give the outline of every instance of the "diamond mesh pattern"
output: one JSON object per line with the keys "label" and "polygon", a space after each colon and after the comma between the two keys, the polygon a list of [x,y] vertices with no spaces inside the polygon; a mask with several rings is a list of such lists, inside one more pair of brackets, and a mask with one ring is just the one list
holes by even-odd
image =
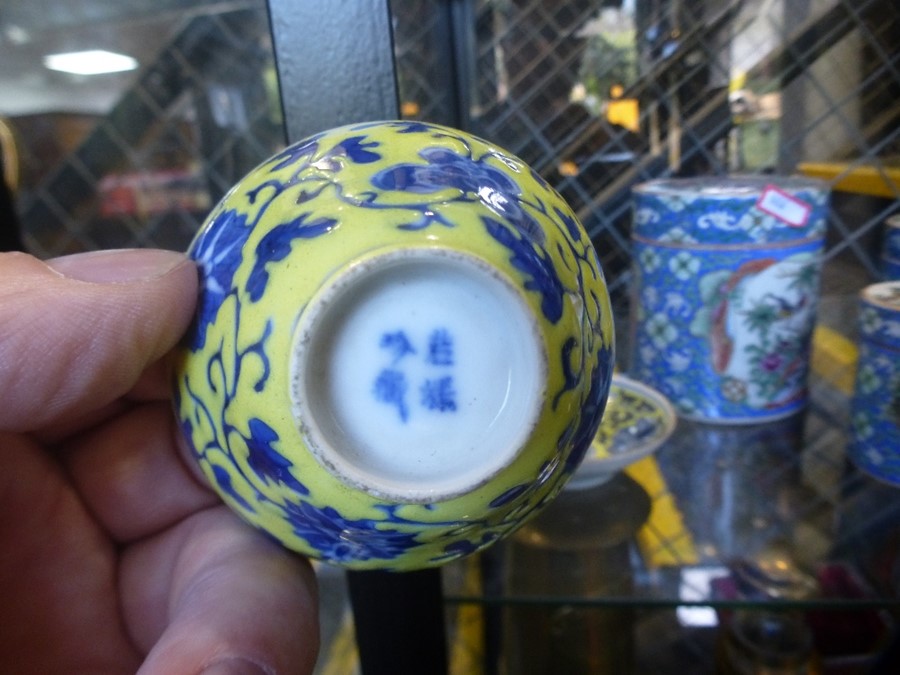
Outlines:
{"label": "diamond mesh pattern", "polygon": [[[392,4],[399,83],[404,116],[461,125],[509,149],[539,170],[573,206],[594,239],[616,296],[628,285],[630,190],[637,182],[670,175],[721,175],[731,172],[793,173],[804,162],[842,162],[836,184],[862,165],[871,166],[890,191],[874,199],[836,192],[828,257],[847,259],[876,275],[879,228],[900,196],[887,174],[900,149],[900,54],[894,37],[900,29],[900,8],[889,0],[681,0],[567,0],[414,0]],[[208,209],[240,176],[283,144],[265,4],[259,0],[235,10],[192,16],[115,107],[57,167],[30,172],[40,178],[24,186],[19,201],[28,247],[43,256],[107,246],[150,245],[184,248]],[[139,182],[119,190],[153,193],[152,204],[111,210],[109,175],[145,176],[187,164],[190,176],[170,176],[172,183],[152,188]],[[609,111],[621,100],[635,102],[638,113],[632,129],[615,122]],[[610,95],[610,85],[622,86],[617,100]]]}
{"label": "diamond mesh pattern", "polygon": [[[212,206],[240,177],[284,144],[279,103],[265,82],[274,82],[274,65],[265,6],[261,0],[238,10],[189,17],[151,65],[147,66],[109,114],[97,122],[73,151],[65,155],[57,166],[45,170],[33,184],[24,184],[18,201],[27,248],[44,257],[88,249],[134,246],[156,246],[184,250]],[[26,144],[30,134],[19,134]]]}
{"label": "diamond mesh pattern", "polygon": [[[842,166],[831,180],[836,189],[860,167],[870,168],[883,189],[875,196],[835,190],[827,249],[826,290],[846,263],[875,278],[881,224],[900,207],[900,188],[890,172],[900,166],[900,6],[893,0],[394,0],[392,4],[399,85],[404,116],[464,126],[531,162],[569,201],[594,239],[621,315],[629,284],[631,188],[639,182],[664,176],[719,175],[735,172],[790,174],[810,162],[835,162]],[[265,1],[247,0],[188,15],[171,40],[111,111],[56,166],[38,166],[44,127],[17,125],[25,176],[18,203],[28,249],[43,257],[97,248],[151,245],[183,250],[211,207],[241,176],[284,144]],[[840,483],[841,464],[830,455],[845,424],[838,413],[817,407],[807,424],[807,458],[839,477],[805,498],[800,515],[812,521],[859,487]],[[634,125],[612,114],[619,103],[635,103]],[[708,645],[689,654],[689,671],[714,653]],[[869,508],[871,523],[887,517],[888,502]],[[677,551],[679,540],[659,531],[659,542]],[[765,476],[757,484],[778,483],[778,476]],[[659,641],[655,623],[649,643]]]}
{"label": "diamond mesh pattern", "polygon": [[[893,36],[900,30],[900,7],[888,0],[821,0],[803,3],[792,0],[700,0],[618,2],[614,0],[472,0],[466,4],[472,16],[459,39],[472,49],[456,64],[469,106],[462,114],[471,130],[511,150],[538,169],[569,201],[593,236],[616,298],[623,303],[629,278],[630,189],[641,181],[668,176],[723,175],[734,172],[792,174],[811,161],[841,163],[840,174],[829,179],[836,186],[856,168],[869,165],[884,182],[880,196],[862,196],[835,191],[828,260],[862,266],[874,279],[880,226],[897,205],[898,185],[889,181],[888,168],[896,164],[900,138],[900,52]],[[428,34],[415,32],[429,5],[436,16],[444,2],[419,0],[415,12],[395,2],[394,15],[404,53],[426,54],[432,49]],[[428,88],[435,71],[447,66],[434,59],[416,65],[432,69],[429,76],[399,78],[403,100],[436,101],[443,94]],[[623,87],[619,98],[636,102],[639,112],[635,129],[611,122],[611,84]],[[399,59],[400,72],[415,64]],[[439,121],[440,104],[430,114]]]}

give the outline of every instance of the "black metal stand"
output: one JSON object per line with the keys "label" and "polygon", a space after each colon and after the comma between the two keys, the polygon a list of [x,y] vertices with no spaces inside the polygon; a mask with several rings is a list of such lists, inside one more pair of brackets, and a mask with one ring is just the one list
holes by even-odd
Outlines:
{"label": "black metal stand", "polygon": [[440,572],[436,568],[414,572],[396,573],[380,571],[348,572],[347,576],[356,629],[356,638],[363,675],[442,675],[448,673],[445,625]]}
{"label": "black metal stand", "polygon": [[399,102],[396,78],[389,4],[388,0],[345,0],[337,4],[331,0],[268,0],[275,55],[288,141],[293,142],[329,128],[352,123],[395,118],[399,117]]}

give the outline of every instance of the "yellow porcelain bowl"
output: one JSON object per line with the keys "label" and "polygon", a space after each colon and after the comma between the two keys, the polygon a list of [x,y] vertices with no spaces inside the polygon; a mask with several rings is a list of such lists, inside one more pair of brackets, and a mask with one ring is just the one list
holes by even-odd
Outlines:
{"label": "yellow porcelain bowl", "polygon": [[586,453],[599,424],[612,376],[613,329],[607,289],[594,248],[569,207],[538,175],[516,157],[473,136],[441,126],[399,121],[344,126],[296,143],[250,172],[215,208],[188,251],[201,268],[201,295],[196,319],[181,348],[175,378],[176,410],[183,432],[210,483],[240,516],[298,552],[352,568],[414,569],[438,565],[484,547],[515,529],[556,495]]}

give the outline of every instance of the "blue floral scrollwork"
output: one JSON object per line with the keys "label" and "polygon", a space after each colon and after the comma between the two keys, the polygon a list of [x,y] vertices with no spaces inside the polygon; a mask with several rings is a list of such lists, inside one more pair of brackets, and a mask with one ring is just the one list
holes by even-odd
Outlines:
{"label": "blue floral scrollwork", "polygon": [[502,172],[483,163],[440,147],[424,148],[419,154],[426,164],[399,164],[379,172],[372,177],[371,182],[377,188],[383,190],[428,194],[451,188],[458,190],[464,195],[497,194],[513,196],[520,192],[514,182]]}
{"label": "blue floral scrollwork", "polygon": [[378,522],[370,519],[351,520],[344,517],[333,507],[318,508],[307,502],[286,504],[284,511],[296,534],[304,539],[327,559],[337,562],[353,562],[373,559],[390,559],[395,558],[418,544],[415,535],[388,528],[380,527]]}
{"label": "blue floral scrollwork", "polygon": [[327,233],[337,225],[337,220],[332,218],[321,218],[309,221],[311,213],[304,213],[291,221],[275,226],[263,236],[256,248],[254,264],[246,284],[246,290],[251,301],[256,302],[263,296],[269,277],[266,267],[268,263],[281,261],[290,254],[292,243],[297,239],[311,239]]}
{"label": "blue floral scrollwork", "polygon": [[298,494],[309,495],[309,489],[291,474],[290,469],[293,465],[287,458],[276,450],[274,446],[279,440],[277,433],[267,424],[258,418],[252,418],[249,423],[250,437],[247,441],[248,451],[248,465],[266,482],[272,480],[282,483]]}
{"label": "blue floral scrollwork", "polygon": [[488,232],[500,243],[512,252],[511,262],[515,268],[528,275],[531,279],[524,284],[526,289],[539,292],[542,298],[541,307],[544,316],[552,323],[558,322],[563,312],[562,300],[564,293],[564,289],[552,261],[546,253],[537,249],[527,238],[519,236],[512,230],[496,220],[486,217],[482,219]]}
{"label": "blue floral scrollwork", "polygon": [[215,481],[221,490],[242,507],[252,512],[255,511],[254,507],[245,500],[236,490],[232,482],[232,477],[225,468],[216,465],[212,467]]}
{"label": "blue floral scrollwork", "polygon": [[202,281],[198,303],[197,318],[190,334],[192,338],[190,348],[198,352],[205,346],[207,327],[215,321],[216,316],[226,297],[232,289],[234,282],[234,276],[243,259],[242,250],[253,230],[252,224],[248,222],[247,215],[232,209],[228,209],[219,213],[210,225],[199,236],[192,247],[191,254],[198,264]]}
{"label": "blue floral scrollwork", "polygon": [[[601,414],[611,368],[611,348],[596,335],[603,303],[585,291],[600,276],[598,260],[573,215],[559,208],[545,180],[519,162],[490,147],[478,157],[469,138],[422,122],[389,123],[400,134],[427,134],[441,143],[423,146],[417,161],[394,164],[374,173],[363,186],[340,180],[340,173],[356,164],[371,164],[382,159],[381,144],[366,132],[369,125],[357,125],[350,135],[328,145],[324,133],[284,150],[260,168],[261,183],[234,195],[230,203],[243,206],[219,210],[192,246],[191,254],[199,264],[202,283],[197,318],[186,344],[194,353],[209,350],[203,366],[182,379],[180,409],[191,411],[179,420],[186,435],[196,444],[194,452],[228,500],[250,514],[279,510],[293,532],[321,557],[343,564],[394,560],[438,535],[442,549],[431,561],[440,562],[476,551],[517,526],[526,514],[543,505],[559,484],[554,467],[565,461],[565,471],[572,471],[586,451]],[[313,201],[323,192],[356,209],[388,210],[409,215],[395,219],[390,227],[410,233],[434,226],[457,227],[438,204],[478,204],[483,230],[503,248],[525,291],[532,293],[547,321],[558,325],[568,310],[567,295],[586,296],[587,308],[579,314],[582,325],[562,346],[563,389],[553,393],[554,408],[567,392],[577,392],[578,400],[563,402],[580,412],[558,439],[557,456],[534,479],[506,488],[489,502],[495,513],[483,521],[435,522],[423,513],[430,505],[375,504],[382,517],[353,519],[331,506],[317,506],[312,483],[302,481],[296,466],[284,453],[277,429],[257,416],[238,429],[232,405],[241,391],[263,392],[271,374],[268,350],[275,316],[262,328],[240,320],[241,312],[264,298],[275,264],[287,259],[298,242],[324,236],[342,227],[338,215],[322,216]],[[420,392],[430,406],[441,411],[454,405],[451,382],[445,377]],[[266,214],[290,213],[251,242],[252,233]],[[436,366],[452,364],[452,355],[434,345],[429,357]],[[515,175],[535,181],[543,190],[525,197]],[[269,486],[283,485],[289,492],[270,494]],[[199,382],[211,396],[199,396],[193,385]],[[291,208],[269,207],[288,198]]]}

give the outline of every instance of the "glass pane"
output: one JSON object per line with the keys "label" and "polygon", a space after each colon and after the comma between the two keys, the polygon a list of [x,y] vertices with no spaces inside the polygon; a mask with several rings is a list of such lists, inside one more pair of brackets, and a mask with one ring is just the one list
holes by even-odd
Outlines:
{"label": "glass pane", "polygon": [[672,2],[662,0],[469,0],[457,3],[417,0],[418,11],[408,11],[405,3],[394,3],[400,88],[411,114],[438,122],[446,92],[436,73],[450,69],[450,61],[439,56],[433,25],[442,16],[453,36],[453,57],[460,124],[521,156],[550,181],[572,205],[594,239],[617,303],[625,306],[630,278],[630,189],[639,182],[666,176],[724,175],[730,173],[801,173],[824,177],[835,186],[828,257],[836,276],[858,267],[870,279],[878,274],[881,231],[885,218],[900,205],[900,171],[896,158],[900,142],[900,78],[896,65],[900,13],[891,0],[817,0],[813,2],[698,0]]}
{"label": "glass pane", "polygon": [[[224,4],[198,0],[96,2],[91,0],[45,3],[9,0],[0,18],[0,117],[10,132],[12,153],[6,167],[14,170],[16,199],[25,246],[39,257],[97,248],[148,246],[184,249],[211,207],[239,177],[283,144],[279,99],[265,1],[261,0]],[[82,74],[49,69],[46,56],[101,49],[134,58],[134,70]],[[113,62],[108,53],[100,59],[100,70]]]}

